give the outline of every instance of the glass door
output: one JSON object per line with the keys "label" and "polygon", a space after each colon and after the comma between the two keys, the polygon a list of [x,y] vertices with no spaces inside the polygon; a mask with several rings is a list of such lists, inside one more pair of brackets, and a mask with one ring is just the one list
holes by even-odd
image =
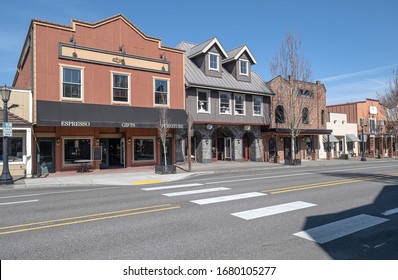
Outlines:
{"label": "glass door", "polygon": [[55,171],[55,140],[53,139],[38,139],[38,149],[37,153],[38,161],[38,174],[49,173],[54,173]]}
{"label": "glass door", "polygon": [[225,138],[224,139],[225,144],[224,142],[225,148],[224,146],[225,159],[231,160],[232,156],[231,149],[231,141],[232,143],[231,137],[227,137]]}
{"label": "glass door", "polygon": [[125,160],[125,145],[126,141],[125,138],[121,138],[120,141],[120,164],[124,167],[126,167]]}

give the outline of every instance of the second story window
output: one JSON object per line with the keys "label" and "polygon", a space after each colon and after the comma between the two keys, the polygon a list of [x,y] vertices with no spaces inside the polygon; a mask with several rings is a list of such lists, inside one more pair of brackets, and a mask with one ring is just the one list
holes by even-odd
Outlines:
{"label": "second story window", "polygon": [[246,96],[242,95],[235,94],[235,115],[245,115],[245,97]]}
{"label": "second story window", "polygon": [[197,100],[198,102],[197,107],[197,111],[200,113],[208,113],[210,112],[209,101],[209,92],[205,91],[199,91],[197,92],[198,96]]}
{"label": "second story window", "polygon": [[284,107],[282,105],[278,105],[276,108],[275,113],[275,120],[276,124],[280,124],[285,123],[285,116]]}
{"label": "second story window", "polygon": [[369,118],[369,133],[375,133],[376,131],[376,120],[373,118]]}
{"label": "second story window", "polygon": [[226,93],[220,93],[220,101],[219,99],[220,105],[220,114],[231,114],[230,101],[230,95]]}
{"label": "second story window", "polygon": [[262,97],[258,96],[254,96],[253,99],[253,115],[256,116],[261,116],[262,114]]}
{"label": "second story window", "polygon": [[168,101],[169,95],[169,81],[167,80],[159,79],[155,79],[154,82],[155,89],[154,93],[155,105],[160,105],[167,106],[169,105]]}
{"label": "second story window", "polygon": [[210,70],[214,70],[219,71],[219,55],[215,53],[209,53],[209,68]]}
{"label": "second story window", "polygon": [[77,68],[63,67],[62,68],[62,98],[78,99],[82,99],[82,69]]}
{"label": "second story window", "polygon": [[307,107],[305,107],[304,109],[303,107],[302,114],[302,123],[305,124],[309,124],[309,111]]}
{"label": "second story window", "polygon": [[248,68],[248,61],[246,60],[239,60],[239,71],[240,75],[243,75],[248,76],[249,71]]}
{"label": "second story window", "polygon": [[112,85],[113,101],[116,102],[129,102],[129,76],[124,74],[119,74],[113,73],[112,75],[113,83],[112,81],[113,87]]}

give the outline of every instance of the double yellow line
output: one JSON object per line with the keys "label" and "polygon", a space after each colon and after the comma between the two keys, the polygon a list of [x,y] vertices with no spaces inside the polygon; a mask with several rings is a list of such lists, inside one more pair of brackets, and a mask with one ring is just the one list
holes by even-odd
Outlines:
{"label": "double yellow line", "polygon": [[157,212],[171,210],[181,208],[181,206],[168,204],[162,204],[164,205],[146,206],[148,207],[135,208],[123,210],[93,214],[88,215],[65,218],[29,223],[3,227],[0,227],[0,235],[4,235],[23,232],[52,228],[84,223],[90,222],[110,219],[123,217]]}
{"label": "double yellow line", "polygon": [[398,175],[398,173],[391,173],[393,174],[378,175],[366,176],[348,179],[338,180],[334,181],[324,182],[294,186],[265,190],[261,192],[273,194],[278,194],[297,191],[312,189],[325,187],[332,186],[347,184],[365,181],[368,181],[377,178],[386,178],[393,176]]}

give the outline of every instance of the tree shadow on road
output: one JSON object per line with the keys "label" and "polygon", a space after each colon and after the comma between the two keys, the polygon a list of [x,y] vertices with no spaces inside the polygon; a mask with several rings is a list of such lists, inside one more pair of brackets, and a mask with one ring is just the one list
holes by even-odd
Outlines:
{"label": "tree shadow on road", "polygon": [[[304,234],[309,239],[314,240],[309,242],[317,242],[320,247],[334,259],[385,260],[398,260],[398,212],[390,210],[398,208],[398,177],[391,175],[386,175],[382,174],[374,175],[360,173],[350,174],[339,173],[334,176],[347,178],[347,180],[357,178],[366,178],[366,176],[374,176],[371,181],[385,184],[373,203],[348,210],[331,214],[308,217],[303,228]],[[361,224],[371,220],[376,221],[374,225],[338,238],[328,241],[323,237],[314,229],[332,223],[343,220],[349,223],[345,227],[349,227],[351,222]],[[337,228],[330,227],[324,234],[334,234],[339,235]],[[326,173],[323,175],[333,176],[333,174]],[[360,181],[355,183],[358,184],[364,183]],[[344,228],[339,230],[344,231]]]}

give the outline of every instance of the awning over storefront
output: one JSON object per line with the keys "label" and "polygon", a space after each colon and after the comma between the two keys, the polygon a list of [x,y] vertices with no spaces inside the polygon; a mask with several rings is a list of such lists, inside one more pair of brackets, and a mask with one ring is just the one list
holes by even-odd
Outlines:
{"label": "awning over storefront", "polygon": [[332,143],[338,143],[339,141],[335,136],[330,134],[331,135],[324,135],[323,136],[323,142],[326,143],[328,142],[328,136],[329,136],[329,142]]}
{"label": "awning over storefront", "polygon": [[[300,135],[314,135],[331,134],[332,130],[322,129],[300,129]],[[262,126],[261,128],[261,132],[268,132],[278,134],[290,134],[291,132],[291,130],[290,129],[282,128],[272,128],[268,126]]]}
{"label": "awning over storefront", "polygon": [[360,141],[357,137],[356,135],[352,134],[346,134],[346,141],[349,142],[360,142]]}
{"label": "awning over storefront", "polygon": [[[159,108],[153,108],[136,107],[124,106],[88,104],[64,102],[42,101],[37,100],[37,125],[42,126],[84,127],[108,127],[131,128],[156,128],[159,118]],[[170,120],[169,128],[187,128],[187,114],[185,110],[175,109],[167,109],[167,114]]]}

